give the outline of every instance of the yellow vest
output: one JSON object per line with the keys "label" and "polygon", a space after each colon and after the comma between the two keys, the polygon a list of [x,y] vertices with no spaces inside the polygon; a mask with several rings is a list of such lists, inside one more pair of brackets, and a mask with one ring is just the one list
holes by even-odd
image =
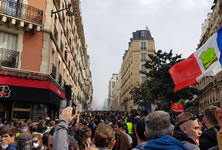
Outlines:
{"label": "yellow vest", "polygon": [[125,123],[127,124],[128,134],[132,134],[133,133],[132,129],[133,131],[132,123],[130,122]]}
{"label": "yellow vest", "polygon": [[17,138],[20,134],[19,131],[16,135]]}

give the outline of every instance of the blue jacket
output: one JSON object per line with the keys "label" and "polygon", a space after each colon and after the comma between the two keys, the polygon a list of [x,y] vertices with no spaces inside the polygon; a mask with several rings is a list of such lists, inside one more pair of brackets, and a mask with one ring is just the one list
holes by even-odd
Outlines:
{"label": "blue jacket", "polygon": [[13,143],[9,145],[6,150],[16,150],[16,143]]}
{"label": "blue jacket", "polygon": [[157,139],[153,139],[148,141],[144,147],[144,150],[188,150],[184,145],[173,137],[171,136],[165,135],[167,136],[163,136]]}

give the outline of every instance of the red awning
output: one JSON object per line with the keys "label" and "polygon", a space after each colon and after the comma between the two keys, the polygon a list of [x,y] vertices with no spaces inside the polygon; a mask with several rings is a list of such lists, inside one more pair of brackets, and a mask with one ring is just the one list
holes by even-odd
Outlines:
{"label": "red awning", "polygon": [[48,89],[55,93],[56,94],[62,98],[60,99],[65,99],[65,95],[64,92],[59,89],[59,88],[49,81],[36,80],[30,79],[22,78],[7,76],[0,76],[0,84],[4,85],[19,86],[24,87],[37,88],[44,89]]}

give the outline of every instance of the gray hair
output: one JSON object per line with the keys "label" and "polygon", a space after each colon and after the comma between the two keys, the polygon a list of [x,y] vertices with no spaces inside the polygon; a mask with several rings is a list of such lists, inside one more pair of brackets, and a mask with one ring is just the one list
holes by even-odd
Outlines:
{"label": "gray hair", "polygon": [[151,113],[146,117],[145,124],[145,130],[148,135],[148,138],[151,139],[155,139],[165,135],[170,135],[174,127],[171,123],[170,120],[170,116],[167,112],[163,111],[156,111]]}

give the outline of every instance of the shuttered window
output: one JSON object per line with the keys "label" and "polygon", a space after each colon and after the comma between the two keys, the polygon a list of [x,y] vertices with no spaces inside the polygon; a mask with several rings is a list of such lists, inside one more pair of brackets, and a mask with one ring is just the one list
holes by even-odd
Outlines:
{"label": "shuttered window", "polygon": [[0,48],[11,50],[17,50],[17,36],[13,34],[11,34],[4,32],[0,32]]}

